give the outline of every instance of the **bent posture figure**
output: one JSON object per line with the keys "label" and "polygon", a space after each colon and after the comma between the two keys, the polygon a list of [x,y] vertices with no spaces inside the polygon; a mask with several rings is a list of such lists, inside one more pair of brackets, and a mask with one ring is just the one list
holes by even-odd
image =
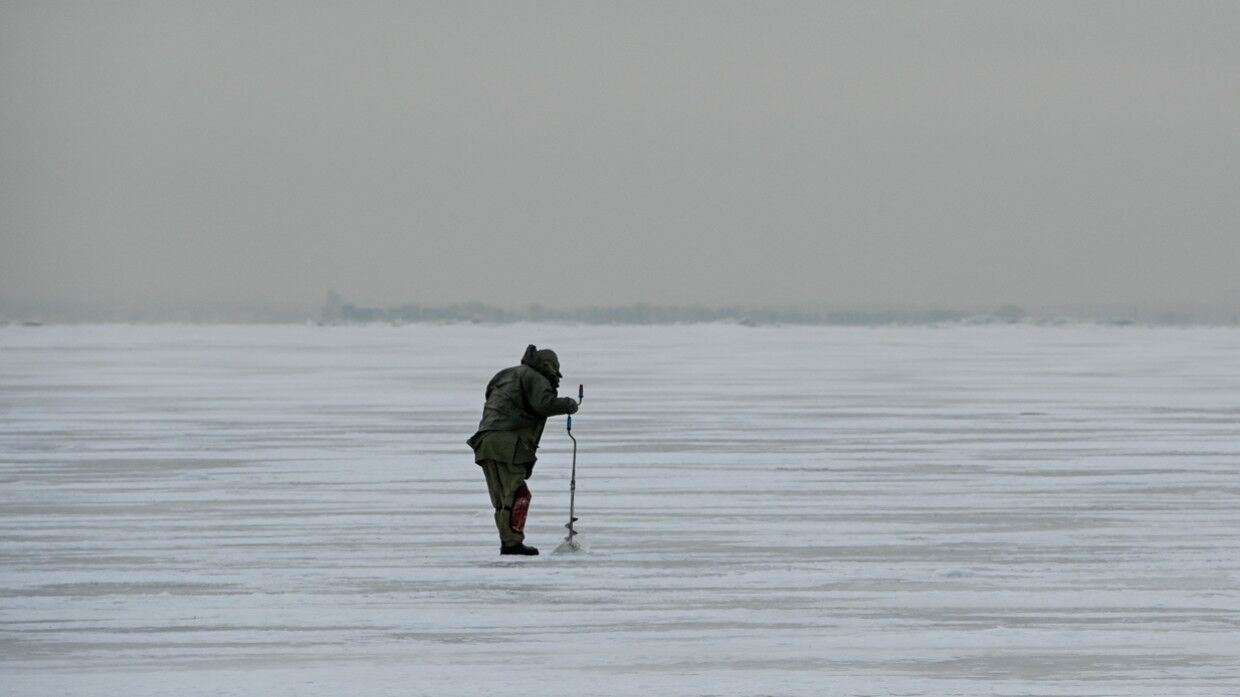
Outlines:
{"label": "bent posture figure", "polygon": [[557,355],[550,349],[539,350],[532,344],[527,347],[520,365],[502,370],[493,377],[486,389],[486,401],[478,430],[467,442],[474,450],[476,463],[482,468],[495,512],[495,521],[501,541],[501,554],[537,555],[538,549],[524,545],[524,526],[531,496],[525,481],[531,476],[536,460],[536,452],[548,416],[576,413],[579,404],[570,397],[556,397],[561,373]]}

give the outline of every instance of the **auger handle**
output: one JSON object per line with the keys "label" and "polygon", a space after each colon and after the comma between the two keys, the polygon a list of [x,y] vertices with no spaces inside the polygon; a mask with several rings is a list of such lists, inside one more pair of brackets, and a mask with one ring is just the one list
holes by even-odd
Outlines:
{"label": "auger handle", "polygon": [[[584,385],[579,383],[578,397],[578,401],[579,405],[584,398]],[[568,414],[566,428],[570,433],[572,429],[572,416]]]}

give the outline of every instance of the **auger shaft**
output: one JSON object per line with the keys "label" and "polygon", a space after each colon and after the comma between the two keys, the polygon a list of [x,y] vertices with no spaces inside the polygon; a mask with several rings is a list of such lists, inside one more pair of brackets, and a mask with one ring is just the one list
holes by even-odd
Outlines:
{"label": "auger shaft", "polygon": [[[570,481],[570,516],[569,521],[565,526],[569,531],[565,541],[570,547],[574,545],[574,538],[577,533],[574,528],[574,524],[578,519],[575,515],[575,493],[576,485],[575,476],[577,453],[577,441],[575,437],[572,433],[572,417],[571,415],[567,417],[566,430],[573,443],[572,466]],[[579,404],[584,398],[584,385],[579,385],[579,392],[578,396]]]}

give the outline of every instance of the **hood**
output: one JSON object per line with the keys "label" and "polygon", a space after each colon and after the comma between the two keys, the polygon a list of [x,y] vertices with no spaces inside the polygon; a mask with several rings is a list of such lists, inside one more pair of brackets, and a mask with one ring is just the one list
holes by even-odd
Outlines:
{"label": "hood", "polygon": [[548,378],[557,388],[559,380],[562,376],[558,357],[554,351],[549,349],[538,350],[535,345],[531,344],[527,348],[522,358],[521,363],[533,368]]}

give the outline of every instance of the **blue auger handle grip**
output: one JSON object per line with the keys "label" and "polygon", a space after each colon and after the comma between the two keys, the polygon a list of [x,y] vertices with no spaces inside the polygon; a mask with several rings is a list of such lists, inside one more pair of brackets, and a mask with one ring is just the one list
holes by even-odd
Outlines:
{"label": "blue auger handle grip", "polygon": [[571,432],[572,426],[572,418],[570,414],[568,417],[567,415],[567,430]]}

